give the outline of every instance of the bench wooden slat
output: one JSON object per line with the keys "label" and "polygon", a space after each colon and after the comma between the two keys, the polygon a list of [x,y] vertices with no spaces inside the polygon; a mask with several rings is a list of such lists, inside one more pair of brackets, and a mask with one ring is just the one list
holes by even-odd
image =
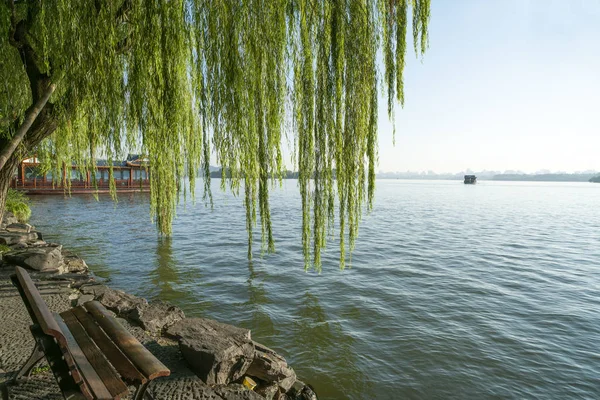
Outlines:
{"label": "bench wooden slat", "polygon": [[87,386],[93,394],[95,399],[100,400],[111,400],[113,397],[110,392],[104,384],[98,374],[94,369],[85,356],[84,353],[71,333],[62,318],[58,314],[54,314],[55,321],[62,331],[66,342],[68,351],[71,355]]}
{"label": "bench wooden slat", "polygon": [[107,360],[91,338],[87,334],[84,328],[79,322],[71,309],[60,314],[68,328],[68,329],[75,339],[92,367],[94,368],[101,380],[114,398],[118,398],[128,392],[128,388],[112,368]]}
{"label": "bench wooden slat", "polygon": [[149,351],[128,331],[113,318],[110,315],[106,309],[98,301],[91,301],[84,304],[84,306],[103,329],[124,353],[147,378],[151,380],[161,376],[168,376],[170,373],[169,369],[161,362]]}
{"label": "bench wooden slat", "polygon": [[43,332],[55,338],[64,345],[66,345],[65,339],[60,329],[53,316],[29,275],[22,267],[16,267],[15,271],[16,271],[17,278],[33,312],[37,320],[33,323],[37,323],[41,328]]}
{"label": "bench wooden slat", "polygon": [[89,336],[90,336],[98,347],[123,378],[130,383],[144,384],[147,380],[106,334],[96,323],[84,307],[80,306],[72,309],[72,311]]}

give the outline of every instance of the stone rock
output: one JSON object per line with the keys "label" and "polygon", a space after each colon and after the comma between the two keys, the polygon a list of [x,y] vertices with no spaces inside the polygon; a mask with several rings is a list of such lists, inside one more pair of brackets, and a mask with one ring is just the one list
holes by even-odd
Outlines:
{"label": "stone rock", "polygon": [[296,380],[292,386],[289,391],[290,393],[296,395],[296,394],[300,394],[306,385],[305,384],[305,383],[299,380]]}
{"label": "stone rock", "polygon": [[90,294],[84,294],[75,299],[74,304],[75,302],[74,306],[81,306],[87,302],[90,301],[94,300],[94,296]]}
{"label": "stone rock", "polygon": [[97,299],[107,291],[111,289],[105,285],[100,284],[96,283],[92,283],[94,284],[90,284],[82,285],[79,289],[81,293],[86,294],[90,294],[94,296],[94,299]]}
{"label": "stone rock", "polygon": [[[70,287],[74,289],[78,289],[85,285],[88,285],[95,284],[95,279],[94,277],[87,274],[75,274],[79,277],[77,278],[73,278]],[[65,274],[66,275],[68,276],[72,274]]]}
{"label": "stone rock", "polygon": [[226,400],[264,400],[264,398],[255,392],[247,388],[240,384],[233,384],[225,386],[217,386],[212,389],[223,399]]}
{"label": "stone rock", "polygon": [[256,349],[254,359],[247,371],[248,375],[255,377],[267,382],[277,382],[283,392],[288,392],[296,380],[296,375],[293,369],[289,366],[284,358],[271,349],[254,341],[255,349]]}
{"label": "stone rock", "polygon": [[269,400],[277,399],[277,397],[276,397],[280,391],[279,386],[276,382],[273,382],[269,383],[260,385],[255,389],[256,393],[257,393],[263,397],[264,399]]}
{"label": "stone rock", "polygon": [[87,274],[71,273],[65,273],[63,274],[59,274],[48,276],[47,279],[51,280],[62,281],[67,282],[68,286],[75,289],[80,287],[83,285],[88,284],[88,285],[94,282],[94,277]]}
{"label": "stone rock", "polygon": [[37,234],[33,233],[18,233],[14,232],[0,231],[0,244],[8,245],[8,246],[37,239]]}
{"label": "stone rock", "polygon": [[16,233],[30,233],[32,229],[32,225],[25,223],[20,223],[16,222],[18,223],[12,223],[8,225],[7,224],[6,231]]}
{"label": "stone rock", "polygon": [[216,334],[238,336],[242,338],[242,339],[251,340],[251,334],[250,330],[219,322],[214,320],[202,318],[186,318],[177,322],[168,328],[166,332],[166,335],[176,339],[193,336],[200,333],[211,333]]}
{"label": "stone rock", "polygon": [[60,273],[85,273],[89,271],[89,269],[86,263],[82,258],[75,254],[69,251],[63,251],[63,259],[64,265],[60,268]]}
{"label": "stone rock", "polygon": [[135,322],[137,322],[144,330],[152,332],[162,332],[164,329],[185,318],[183,311],[167,302],[159,301],[155,301],[148,304],[143,304],[133,310],[128,314],[128,318]]}
{"label": "stone rock", "polygon": [[310,385],[306,385],[300,394],[300,398],[303,400],[318,400],[317,396],[314,390]]}
{"label": "stone rock", "polygon": [[45,241],[38,239],[34,239],[36,240],[28,241],[27,244],[30,247],[36,247],[47,246],[47,244]]}
{"label": "stone rock", "polygon": [[14,264],[39,271],[57,271],[62,263],[61,246],[48,246],[44,247],[27,248],[20,250],[15,250],[4,254],[3,258],[6,262]]}
{"label": "stone rock", "polygon": [[14,244],[10,246],[12,250],[19,250],[24,249],[30,247],[27,243],[21,242]]}
{"label": "stone rock", "polygon": [[147,304],[147,300],[131,295],[120,290],[116,290],[107,287],[101,294],[97,296],[94,294],[95,299],[96,299],[108,309],[114,312],[118,315],[127,316],[132,311],[137,308]]}
{"label": "stone rock", "polygon": [[119,315],[127,316],[131,312],[137,307],[141,307],[148,304],[145,299],[137,297],[119,290],[112,289],[105,285],[96,283],[85,283],[78,288],[82,294],[91,296],[102,304],[108,309]]}
{"label": "stone rock", "polygon": [[4,216],[3,214],[2,225],[5,227],[14,223],[18,223],[19,222],[15,215],[9,211],[5,211]]}
{"label": "stone rock", "polygon": [[297,380],[292,386],[287,394],[287,395],[291,397],[295,400],[318,400],[316,394],[310,385],[306,385],[304,382]]}
{"label": "stone rock", "polygon": [[179,345],[181,353],[193,370],[205,383],[210,385],[219,384],[227,384],[242,377],[252,362],[255,350],[253,342],[240,335],[232,335],[229,330],[209,331],[200,329],[194,332],[190,331],[180,338]]}

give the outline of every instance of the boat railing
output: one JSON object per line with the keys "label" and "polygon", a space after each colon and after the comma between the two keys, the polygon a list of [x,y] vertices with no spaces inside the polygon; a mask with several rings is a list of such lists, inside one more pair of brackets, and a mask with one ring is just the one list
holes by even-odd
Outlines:
{"label": "boat railing", "polygon": [[[42,177],[38,177],[22,179],[15,177],[11,183],[11,188],[36,189],[45,189],[62,188],[62,181],[56,181],[45,179]],[[110,188],[110,183],[108,179],[98,179],[95,186],[93,183],[86,180],[74,179],[70,181],[71,188],[79,188],[94,189],[95,187],[102,188]],[[149,179],[115,179],[115,186],[118,188],[134,188],[142,186],[149,186]]]}

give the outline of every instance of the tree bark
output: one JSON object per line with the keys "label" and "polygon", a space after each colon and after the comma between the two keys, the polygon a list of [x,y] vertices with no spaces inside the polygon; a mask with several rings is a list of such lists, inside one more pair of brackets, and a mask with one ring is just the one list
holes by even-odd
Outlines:
{"label": "tree bark", "polygon": [[24,121],[8,144],[0,151],[0,170],[2,169],[7,161],[17,148],[35,121],[37,117],[44,107],[57,86],[54,84],[50,84],[43,96],[39,99],[27,113]]}
{"label": "tree bark", "polygon": [[19,165],[20,159],[15,152],[11,157],[9,157],[6,163],[2,169],[0,169],[0,222],[2,221],[4,214],[5,210],[5,206],[8,189],[9,189],[13,174],[15,169]]}

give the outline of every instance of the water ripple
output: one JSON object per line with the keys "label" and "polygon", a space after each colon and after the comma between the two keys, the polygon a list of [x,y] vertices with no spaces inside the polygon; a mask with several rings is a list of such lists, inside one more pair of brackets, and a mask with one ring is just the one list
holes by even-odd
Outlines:
{"label": "water ripple", "polygon": [[349,269],[338,271],[338,242],[332,241],[324,255],[324,273],[304,273],[300,237],[300,198],[293,180],[274,192],[270,203],[278,253],[260,258],[260,242],[255,241],[256,257],[250,264],[246,258],[245,213],[241,199],[217,191],[219,182],[214,182],[215,210],[200,204],[179,208],[172,239],[159,239],[149,219],[147,195],[123,196],[115,207],[109,199],[34,197],[33,220],[48,238],[80,252],[97,274],[110,278],[115,286],[149,298],[161,298],[178,304],[188,315],[206,316],[252,329],[254,337],[284,354],[302,378],[312,383],[322,399],[365,399],[600,398],[600,250],[598,246],[600,218],[595,211],[600,199],[600,185],[488,182],[472,187],[453,182],[379,181],[374,210],[364,219]]}

